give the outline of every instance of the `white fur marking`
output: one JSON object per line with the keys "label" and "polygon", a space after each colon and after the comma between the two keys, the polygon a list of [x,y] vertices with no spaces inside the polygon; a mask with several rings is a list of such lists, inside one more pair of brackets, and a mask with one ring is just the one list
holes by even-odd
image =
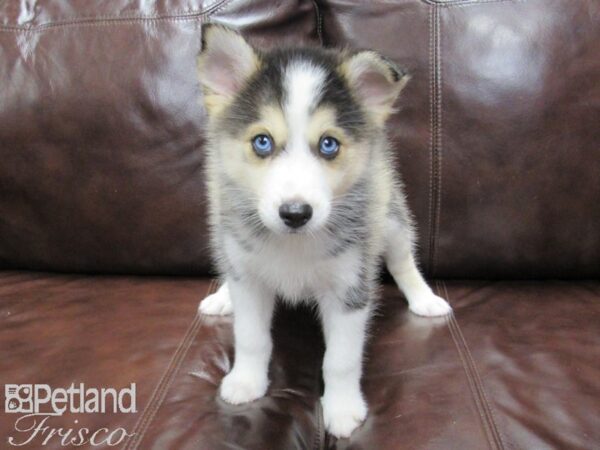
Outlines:
{"label": "white fur marking", "polygon": [[337,437],[348,437],[364,420],[367,414],[367,406],[360,389],[360,382],[362,371],[362,364],[363,348],[366,337],[366,329],[370,312],[368,308],[352,311],[346,311],[337,298],[324,298],[321,304],[321,309],[326,346],[326,350],[323,364],[323,374],[325,385],[324,395],[321,399],[325,426],[330,433]]}
{"label": "white fur marking", "polygon": [[203,300],[201,302],[198,309],[199,313],[206,315],[228,315],[232,313],[232,304],[227,283],[224,283],[216,292],[208,296]]}
{"label": "white fur marking", "polygon": [[285,102],[283,110],[288,130],[288,139],[284,153],[274,161],[263,184],[260,197],[259,212],[264,223],[273,231],[283,233],[289,231],[279,216],[279,207],[284,203],[291,201],[300,201],[310,204],[313,210],[313,218],[299,231],[304,232],[317,230],[326,220],[329,214],[332,194],[323,169],[319,161],[311,152],[307,137],[307,128],[312,110],[320,98],[326,74],[323,69],[304,61],[291,63],[285,70],[284,77]]}
{"label": "white fur marking", "polygon": [[322,68],[316,67],[307,62],[299,62],[290,64],[286,69],[284,79],[284,87],[286,94],[286,102],[284,106],[284,112],[293,142],[297,139],[303,140],[310,115],[312,109],[321,96],[322,88],[325,81],[325,73]]}
{"label": "white fur marking", "polygon": [[452,313],[450,305],[442,298],[434,294],[423,278],[416,265],[410,245],[406,240],[405,236],[393,221],[388,221],[388,227],[386,235],[388,248],[386,255],[386,264],[395,281],[405,296],[408,302],[410,311],[418,315],[427,317],[442,316]]}
{"label": "white fur marking", "polygon": [[273,293],[256,283],[252,282],[240,282],[232,280],[227,281],[234,307],[235,362],[232,371],[224,377],[220,390],[221,398],[230,404],[239,404],[254,400],[265,395],[268,385],[268,367],[272,349],[270,330],[275,297]]}

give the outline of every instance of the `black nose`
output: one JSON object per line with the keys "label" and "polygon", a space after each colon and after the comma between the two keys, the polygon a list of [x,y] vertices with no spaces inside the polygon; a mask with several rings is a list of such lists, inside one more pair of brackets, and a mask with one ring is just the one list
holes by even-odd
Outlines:
{"label": "black nose", "polygon": [[291,228],[299,228],[308,222],[312,216],[313,211],[311,206],[308,204],[304,204],[297,202],[293,202],[291,203],[286,203],[280,206],[279,210],[279,214],[284,223]]}

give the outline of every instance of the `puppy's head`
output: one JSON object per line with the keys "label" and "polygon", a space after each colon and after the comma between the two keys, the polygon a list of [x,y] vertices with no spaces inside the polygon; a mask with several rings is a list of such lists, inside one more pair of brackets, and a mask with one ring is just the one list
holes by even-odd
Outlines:
{"label": "puppy's head", "polygon": [[386,120],[398,95],[408,80],[407,76],[375,52],[367,51],[351,53],[312,48],[276,50],[264,53],[254,49],[237,33],[226,28],[212,25],[205,27],[203,49],[198,59],[199,78],[203,87],[205,105],[210,117],[211,135],[221,170],[229,183],[249,194],[262,224],[275,233],[317,231],[326,224],[333,206],[364,174],[372,152],[376,150]]}

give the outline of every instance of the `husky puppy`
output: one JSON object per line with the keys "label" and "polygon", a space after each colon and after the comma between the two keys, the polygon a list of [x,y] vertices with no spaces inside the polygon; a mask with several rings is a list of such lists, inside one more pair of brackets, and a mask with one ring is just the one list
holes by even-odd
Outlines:
{"label": "husky puppy", "polygon": [[270,327],[276,296],[288,302],[312,301],[317,306],[327,344],[323,363],[324,393],[321,400],[326,430],[338,437],[346,437],[366,418],[367,406],[360,387],[362,357],[369,319],[374,309],[379,265],[382,258],[408,301],[411,312],[424,316],[441,316],[452,311],[447,303],[432,292],[417,268],[413,251],[414,231],[384,130],[385,122],[409,77],[374,51],[342,52],[317,48],[287,48],[264,52],[253,48],[235,31],[209,24],[204,31],[204,45],[198,60],[198,70],[208,117],[207,175],[212,248],[223,282],[219,290],[200,302],[199,313],[214,315],[234,313],[235,359],[233,369],[221,382],[220,397],[233,405],[248,402],[265,395],[268,385],[268,368],[272,347]]}

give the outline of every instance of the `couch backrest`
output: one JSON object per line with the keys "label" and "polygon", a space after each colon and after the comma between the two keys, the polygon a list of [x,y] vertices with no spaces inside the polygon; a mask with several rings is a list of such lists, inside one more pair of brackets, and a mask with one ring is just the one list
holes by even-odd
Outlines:
{"label": "couch backrest", "polygon": [[42,2],[1,2],[0,19],[0,266],[68,271],[178,274],[207,272],[209,265],[205,219],[202,127],[205,120],[194,62],[200,50],[202,23],[214,20],[232,26],[241,25],[258,44],[279,41],[317,43],[315,12],[312,2],[280,1],[275,8],[270,1],[172,1],[140,2],[132,0],[93,2],[47,0]]}
{"label": "couch backrest", "polygon": [[68,271],[173,274],[205,273],[209,268],[202,169],[202,127],[205,120],[194,66],[203,24],[209,20],[240,28],[258,46],[302,43],[375,48],[413,73],[389,127],[419,230],[421,264],[430,276],[471,278],[600,277],[600,2],[593,0],[479,0],[307,1],[180,0],[88,2],[49,0],[45,2],[2,2],[0,11],[0,267]]}

